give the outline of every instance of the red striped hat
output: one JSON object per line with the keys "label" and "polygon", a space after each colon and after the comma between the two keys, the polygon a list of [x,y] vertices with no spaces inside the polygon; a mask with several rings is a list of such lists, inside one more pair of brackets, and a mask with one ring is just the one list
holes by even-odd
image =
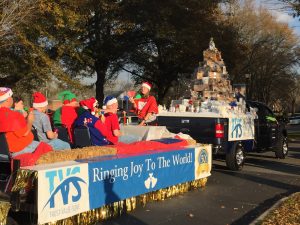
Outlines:
{"label": "red striped hat", "polygon": [[6,100],[13,95],[13,93],[11,89],[6,87],[0,87],[0,102],[2,102]]}

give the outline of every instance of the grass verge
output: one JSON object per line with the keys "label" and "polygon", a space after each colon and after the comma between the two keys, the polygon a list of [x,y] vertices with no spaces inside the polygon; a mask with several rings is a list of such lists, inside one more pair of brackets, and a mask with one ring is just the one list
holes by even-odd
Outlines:
{"label": "grass verge", "polygon": [[299,225],[300,223],[300,192],[293,194],[280,204],[273,210],[259,223],[257,224],[264,225]]}

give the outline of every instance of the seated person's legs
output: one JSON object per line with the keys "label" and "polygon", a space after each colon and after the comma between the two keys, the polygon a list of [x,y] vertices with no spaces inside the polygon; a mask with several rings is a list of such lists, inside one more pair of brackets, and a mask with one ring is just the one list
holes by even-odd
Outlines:
{"label": "seated person's legs", "polygon": [[53,150],[60,150],[69,149],[71,148],[69,143],[63,141],[59,139],[53,139],[48,142],[48,143],[51,147],[52,145]]}
{"label": "seated person's legs", "polygon": [[37,146],[41,143],[37,141],[32,141],[32,143],[30,144],[22,150],[18,152],[12,153],[11,154],[12,158],[13,158],[19,155],[27,153],[32,153],[36,150]]}

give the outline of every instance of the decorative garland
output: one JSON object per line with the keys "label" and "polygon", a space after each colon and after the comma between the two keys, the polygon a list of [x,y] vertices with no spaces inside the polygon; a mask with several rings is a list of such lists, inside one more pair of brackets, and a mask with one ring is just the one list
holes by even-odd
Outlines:
{"label": "decorative garland", "polygon": [[[61,220],[54,222],[44,224],[47,225],[87,225],[91,224],[111,218],[119,216],[126,212],[130,212],[139,206],[144,207],[148,202],[155,201],[164,201],[164,200],[187,192],[194,189],[206,187],[205,186],[207,182],[207,178],[201,178],[203,179],[196,180],[175,185],[152,192],[123,200],[95,209]],[[33,187],[34,180],[38,179],[37,178],[37,172],[28,170],[19,170],[17,174],[16,180],[14,185],[11,191],[19,191],[30,186]],[[0,225],[6,224],[6,219],[8,212],[10,208],[10,203],[0,202]]]}

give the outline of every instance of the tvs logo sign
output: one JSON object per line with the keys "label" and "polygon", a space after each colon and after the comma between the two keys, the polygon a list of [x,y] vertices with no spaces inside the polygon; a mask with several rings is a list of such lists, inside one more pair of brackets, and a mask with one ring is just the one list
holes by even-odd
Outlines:
{"label": "tvs logo sign", "polygon": [[[79,174],[80,174],[80,167],[72,167],[74,168],[61,169],[49,171],[48,170],[45,174],[46,180],[48,180],[50,197],[44,207],[44,208],[49,204],[51,209],[55,207],[55,199],[56,199],[61,196],[64,205],[69,204],[69,200],[70,198],[72,202],[76,202],[80,200],[81,196],[81,185],[86,183],[83,179],[77,176],[74,175]],[[70,193],[70,189],[72,190]]]}

